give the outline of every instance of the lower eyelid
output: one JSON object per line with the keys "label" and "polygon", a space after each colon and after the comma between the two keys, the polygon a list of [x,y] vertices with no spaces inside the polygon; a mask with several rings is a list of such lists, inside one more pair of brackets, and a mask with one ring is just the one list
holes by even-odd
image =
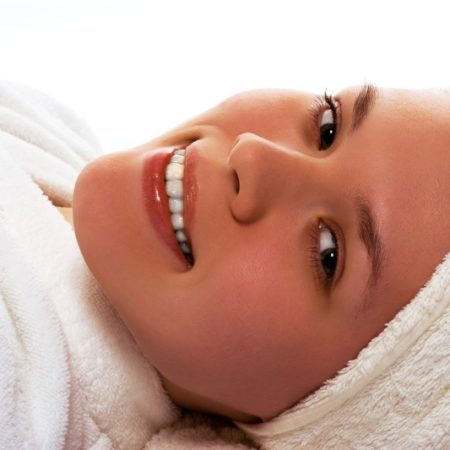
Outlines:
{"label": "lower eyelid", "polygon": [[346,242],[344,234],[342,230],[339,226],[335,225],[333,229],[338,247],[338,258],[337,275],[335,281],[337,284],[341,280],[344,274],[346,265],[347,250],[346,246]]}

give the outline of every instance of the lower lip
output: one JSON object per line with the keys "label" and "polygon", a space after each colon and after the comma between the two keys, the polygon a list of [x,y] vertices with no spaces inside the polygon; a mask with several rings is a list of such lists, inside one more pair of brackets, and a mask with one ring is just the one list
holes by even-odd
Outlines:
{"label": "lower lip", "polygon": [[174,150],[171,146],[152,150],[144,155],[142,173],[142,188],[145,207],[151,223],[161,239],[169,248],[185,268],[190,268],[177,242],[170,220],[170,216],[167,195],[165,191],[165,170]]}

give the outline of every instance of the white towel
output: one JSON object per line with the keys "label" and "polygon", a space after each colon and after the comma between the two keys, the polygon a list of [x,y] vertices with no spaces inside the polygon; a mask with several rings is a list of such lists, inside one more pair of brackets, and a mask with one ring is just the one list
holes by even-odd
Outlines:
{"label": "white towel", "polygon": [[251,424],[235,423],[262,445],[262,449],[286,450],[301,449],[450,449],[450,252],[436,269],[432,277],[411,302],[403,308],[378,336],[372,340],[366,348],[339,373],[321,388],[293,407],[271,420],[261,424]]}
{"label": "white towel", "polygon": [[180,412],[168,398],[155,371],[146,361],[136,346],[130,334],[113,310],[83,260],[72,228],[53,205],[70,206],[75,181],[82,167],[92,159],[102,155],[97,141],[86,125],[66,107],[40,92],[14,83],[4,82],[0,84],[0,449],[116,448],[131,449],[143,448],[155,432],[173,422]]}

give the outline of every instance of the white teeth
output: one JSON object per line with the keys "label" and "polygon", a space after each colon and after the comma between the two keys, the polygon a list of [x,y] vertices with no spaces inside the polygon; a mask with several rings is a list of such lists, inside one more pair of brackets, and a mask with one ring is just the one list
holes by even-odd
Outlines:
{"label": "white teeth", "polygon": [[171,159],[171,163],[185,164],[184,163],[184,159],[186,158],[182,155],[176,154],[177,155],[173,155]]}
{"label": "white teeth", "polygon": [[180,214],[171,214],[171,221],[172,225],[175,230],[180,230],[184,229],[184,225],[183,216]]}
{"label": "white teeth", "polygon": [[177,230],[176,235],[177,240],[181,243],[181,242],[185,242],[187,240],[185,235],[183,231],[181,230]]}
{"label": "white teeth", "polygon": [[182,164],[176,163],[172,163],[172,162],[167,165],[166,170],[166,180],[179,180],[183,178],[184,170],[184,165]]}
{"label": "white teeth", "polygon": [[167,180],[166,183],[166,192],[170,197],[182,199],[183,195],[183,185],[182,180]]}
{"label": "white teeth", "polygon": [[169,208],[171,213],[174,214],[181,214],[183,211],[184,203],[182,199],[176,198],[170,198],[169,196]]}
{"label": "white teeth", "polygon": [[185,153],[185,149],[177,149],[172,156],[170,161],[166,168],[165,175],[165,187],[168,198],[171,223],[175,233],[177,241],[187,260],[191,263],[193,262],[191,251],[186,241],[187,241],[186,235],[184,229],[184,219],[182,214],[184,210],[183,187]]}

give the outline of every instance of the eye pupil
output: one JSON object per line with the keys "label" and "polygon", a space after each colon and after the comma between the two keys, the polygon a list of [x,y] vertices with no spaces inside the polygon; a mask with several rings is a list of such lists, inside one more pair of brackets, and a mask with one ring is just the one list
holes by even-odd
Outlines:
{"label": "eye pupil", "polygon": [[337,249],[328,249],[322,252],[321,253],[321,262],[326,275],[327,279],[331,279],[335,273],[337,261]]}
{"label": "eye pupil", "polygon": [[332,144],[334,139],[335,131],[335,125],[331,123],[327,123],[329,124],[325,124],[320,127],[320,148],[321,150],[325,150],[329,148]]}

